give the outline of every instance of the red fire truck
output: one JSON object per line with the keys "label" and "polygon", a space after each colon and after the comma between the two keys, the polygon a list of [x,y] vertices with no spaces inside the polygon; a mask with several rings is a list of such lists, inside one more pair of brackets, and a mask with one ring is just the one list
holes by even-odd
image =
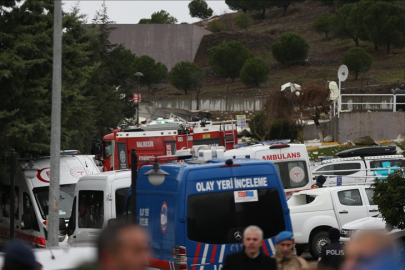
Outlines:
{"label": "red fire truck", "polygon": [[[103,171],[108,171],[126,169],[131,168],[130,153],[131,149],[135,147],[138,160],[138,168],[146,164],[151,164],[156,156],[167,156],[176,155],[177,150],[190,149],[195,145],[224,146],[226,150],[234,149],[234,145],[238,143],[236,126],[233,122],[227,125],[223,123],[220,125],[205,125],[205,123],[174,123],[151,125],[141,128],[118,130],[114,130],[113,133],[104,136],[102,143],[102,151]],[[161,159],[159,157],[159,162],[164,163],[168,162],[171,158]]]}

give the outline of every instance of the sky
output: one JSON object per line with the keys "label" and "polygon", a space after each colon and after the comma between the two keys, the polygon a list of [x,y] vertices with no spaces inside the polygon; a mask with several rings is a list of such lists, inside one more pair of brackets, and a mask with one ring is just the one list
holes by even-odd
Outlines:
{"label": "sky", "polygon": [[[162,9],[168,12],[178,20],[178,23],[184,22],[191,23],[199,21],[199,18],[190,18],[188,5],[191,1],[187,0],[173,1],[166,0],[166,1],[153,1],[148,0],[138,1],[129,0],[125,1],[107,0],[105,2],[107,9],[107,13],[111,20],[119,24],[137,24],[141,18],[150,18],[151,14]],[[79,1],[79,6],[81,13],[88,15],[87,22],[90,23],[97,10],[100,10],[102,5],[103,1],[88,0],[86,1]],[[220,15],[232,12],[225,3],[225,0],[217,0],[215,1],[207,1],[209,7],[213,9],[213,15]],[[72,6],[78,3],[76,0],[62,0],[63,4],[63,10],[67,12],[71,10]]]}

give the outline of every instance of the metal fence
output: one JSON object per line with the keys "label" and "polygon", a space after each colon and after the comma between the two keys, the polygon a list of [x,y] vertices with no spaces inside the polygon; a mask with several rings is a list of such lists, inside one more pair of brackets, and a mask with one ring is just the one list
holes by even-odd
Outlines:
{"label": "metal fence", "polygon": [[338,114],[343,111],[362,111],[366,110],[377,111],[390,111],[395,112],[400,110],[405,111],[405,94],[345,94],[340,95],[340,106],[338,106]]}

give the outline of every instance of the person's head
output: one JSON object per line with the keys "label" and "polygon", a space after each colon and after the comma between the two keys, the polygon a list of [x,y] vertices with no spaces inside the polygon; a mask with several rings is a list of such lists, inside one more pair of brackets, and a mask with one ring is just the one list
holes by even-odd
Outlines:
{"label": "person's head", "polygon": [[340,238],[340,233],[339,229],[335,228],[330,228],[329,231],[329,239],[332,241],[338,241]]}
{"label": "person's head", "polygon": [[316,182],[322,185],[326,182],[326,178],[322,175],[319,175],[317,178]]}
{"label": "person's head", "polygon": [[263,232],[259,227],[252,225],[251,225],[244,230],[243,237],[243,244],[245,249],[245,253],[250,257],[253,257],[257,255],[260,251],[261,243],[263,239]]}
{"label": "person's head", "polygon": [[148,259],[151,254],[149,243],[149,238],[147,232],[139,226],[126,224],[113,224],[102,231],[98,240],[98,261],[105,269],[136,270],[145,269],[148,264]]}
{"label": "person's head", "polygon": [[19,240],[11,240],[11,242],[6,246],[5,250],[3,270],[38,270],[38,265],[36,261],[35,256],[32,250],[28,245],[23,242]]}
{"label": "person's head", "polygon": [[276,245],[276,249],[284,256],[290,255],[293,249],[294,244],[293,239],[293,233],[289,231],[282,231],[284,232],[280,232],[276,237],[276,242],[275,240]]}

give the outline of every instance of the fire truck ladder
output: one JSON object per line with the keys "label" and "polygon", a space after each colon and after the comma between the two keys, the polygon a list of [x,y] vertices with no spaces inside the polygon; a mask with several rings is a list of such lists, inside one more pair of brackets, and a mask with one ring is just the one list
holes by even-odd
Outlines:
{"label": "fire truck ladder", "polygon": [[[227,144],[232,144],[232,149],[236,142],[234,132],[235,128],[233,119],[232,121],[231,119],[231,125],[226,125],[223,121],[221,125],[221,126],[223,130],[224,144],[226,150],[227,148]],[[229,128],[230,127],[230,130]]]}

